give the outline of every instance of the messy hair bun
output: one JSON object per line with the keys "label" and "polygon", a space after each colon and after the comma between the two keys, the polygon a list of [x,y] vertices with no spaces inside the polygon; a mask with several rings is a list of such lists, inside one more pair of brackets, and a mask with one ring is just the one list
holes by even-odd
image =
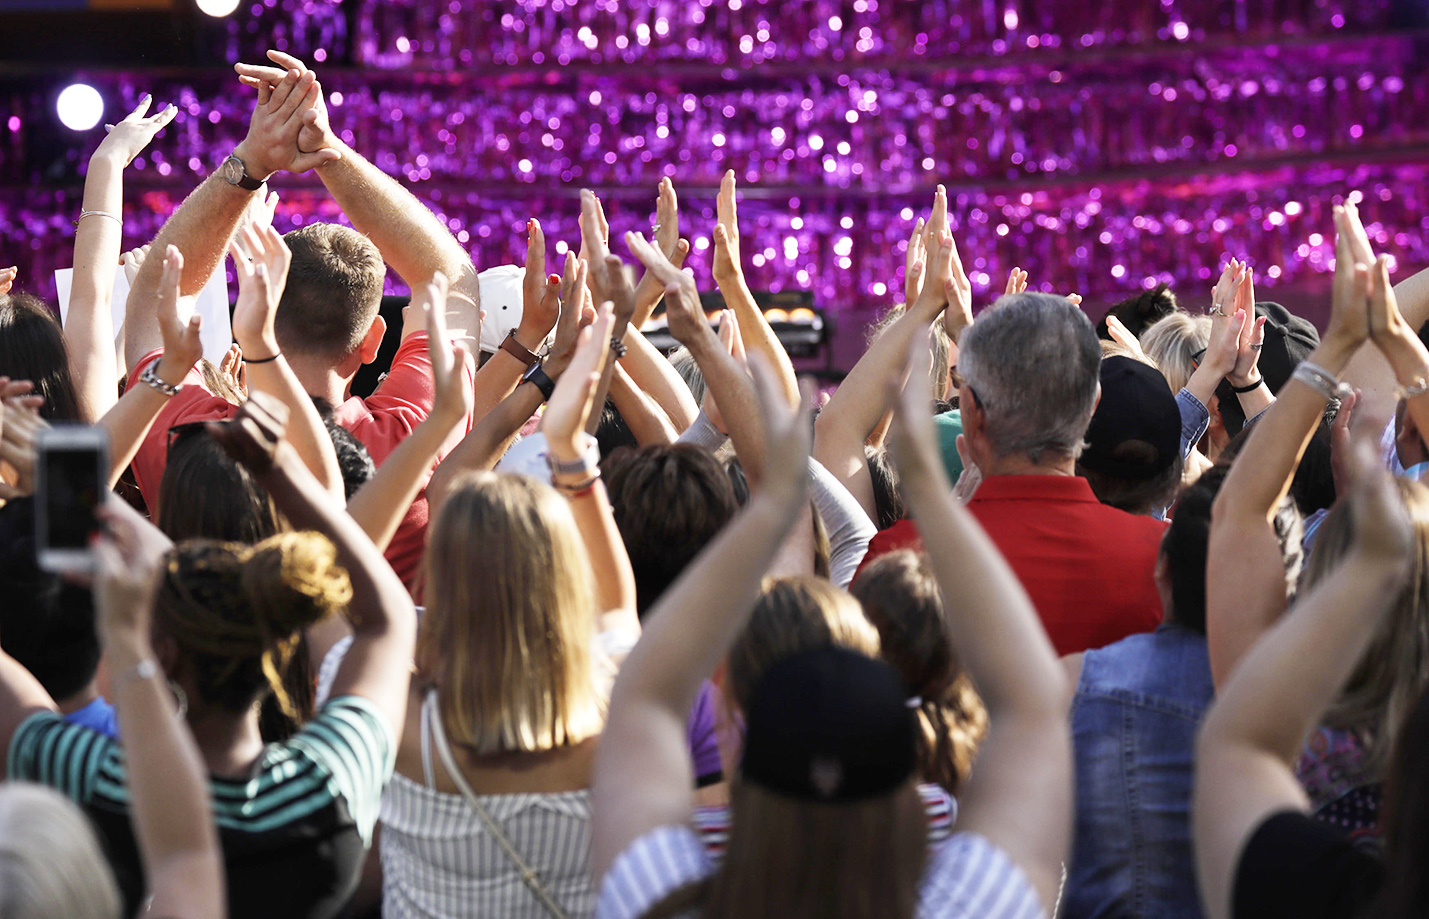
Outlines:
{"label": "messy hair bun", "polygon": [[156,622],[191,656],[202,700],[236,712],[248,708],[265,685],[273,690],[284,713],[296,718],[296,711],[283,686],[283,678],[303,631],[348,604],[353,591],[346,571],[337,564],[336,550],[328,539],[314,532],[281,533],[253,546],[193,539],[171,549],[155,607]]}

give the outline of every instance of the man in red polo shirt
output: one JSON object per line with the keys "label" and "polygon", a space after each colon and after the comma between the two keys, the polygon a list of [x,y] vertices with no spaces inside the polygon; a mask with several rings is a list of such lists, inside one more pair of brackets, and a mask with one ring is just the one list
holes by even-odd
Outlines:
{"label": "man in red polo shirt", "polygon": [[[1166,523],[1101,505],[1086,480],[1075,475],[1076,460],[1099,397],[1100,347],[1092,325],[1080,309],[1061,296],[1024,293],[1005,296],[964,330],[959,341],[960,402],[966,450],[985,477],[967,506],[1022,580],[1059,655],[1101,647],[1128,635],[1154,629],[1163,616],[1152,573]],[[914,522],[905,519],[874,537],[864,561],[898,548],[922,548]]]}

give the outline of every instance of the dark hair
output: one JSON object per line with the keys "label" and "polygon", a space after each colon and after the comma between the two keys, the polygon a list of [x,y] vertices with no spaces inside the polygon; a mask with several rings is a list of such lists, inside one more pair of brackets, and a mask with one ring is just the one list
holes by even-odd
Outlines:
{"label": "dark hair", "polygon": [[34,534],[34,498],[25,497],[12,500],[0,507],[0,589],[7,599],[0,606],[0,647],[33,674],[53,699],[61,703],[85,688],[94,679],[101,653],[95,627],[91,590],[70,583],[37,567]]}
{"label": "dark hair", "polygon": [[159,490],[158,527],[175,541],[194,538],[218,539],[231,542],[253,544],[278,533],[285,525],[266,492],[252,477],[248,470],[233,460],[200,424],[171,428],[168,456]]}
{"label": "dark hair", "polygon": [[336,359],[348,358],[359,347],[379,313],[386,266],[376,246],[365,236],[352,229],[335,224],[313,223],[285,234],[284,239],[293,256],[275,319],[275,329],[281,350],[294,353],[320,355]]}
{"label": "dark hair", "polygon": [[610,399],[606,400],[595,434],[601,456],[605,456],[622,447],[639,447],[638,441],[623,417]]}
{"label": "dark hair", "polygon": [[39,415],[49,421],[80,421],[78,396],[72,379],[67,348],[59,321],[47,304],[30,294],[0,294],[0,374],[15,380],[31,380],[34,385],[33,392],[44,398]]}
{"label": "dark hair", "polygon": [[879,530],[886,529],[908,515],[899,489],[899,476],[890,456],[884,448],[865,446],[865,456],[871,479],[876,516],[875,522]]}
{"label": "dark hair", "polygon": [[345,497],[348,501],[376,474],[376,466],[366,446],[347,429],[336,421],[333,406],[321,397],[311,397],[332,442],[343,482]]}
{"label": "dark hair", "polygon": [[1293,477],[1289,492],[1301,514],[1307,517],[1317,511],[1335,505],[1336,495],[1331,452],[1330,420],[1322,419],[1308,443]]}
{"label": "dark hair", "polygon": [[208,540],[190,540],[174,547],[167,555],[155,601],[155,623],[186,653],[201,700],[230,712],[247,711],[262,692],[272,690],[284,712],[295,718],[297,711],[284,686],[284,676],[296,652],[302,631],[345,606],[353,593],[346,571],[336,563],[336,550],[326,538],[314,533],[284,533],[252,546]]}
{"label": "dark hair", "polygon": [[1385,881],[1373,906],[1365,915],[1371,919],[1404,919],[1429,915],[1429,875],[1422,869],[1429,857],[1429,688],[1420,695],[1400,727],[1395,755],[1386,786],[1386,796],[1381,811],[1384,817],[1387,857]]}
{"label": "dark hair", "polygon": [[[1129,513],[1142,514],[1165,508],[1174,497],[1181,481],[1184,459],[1178,452],[1170,466],[1152,478],[1140,480],[1128,479],[1087,468],[1079,462],[1075,468],[1078,475],[1085,478],[1100,502]],[[1127,440],[1108,451],[1107,458],[1116,461],[1153,467],[1161,455],[1152,444],[1141,440]]]}
{"label": "dark hair", "polygon": [[1150,326],[1178,309],[1177,299],[1169,284],[1161,283],[1151,290],[1146,290],[1113,305],[1099,321],[1096,327],[1097,336],[1102,339],[1111,339],[1106,316],[1115,315],[1133,336],[1139,337]]}
{"label": "dark hair", "polygon": [[[1222,460],[1181,491],[1160,548],[1168,569],[1171,597],[1170,620],[1201,635],[1206,633],[1207,576],[1208,545],[1214,501],[1230,470],[1230,460],[1223,455]],[[1285,569],[1288,597],[1298,579],[1303,557],[1300,516],[1294,503],[1288,499],[1282,501],[1276,511],[1272,525],[1279,544]]]}
{"label": "dark hair", "polygon": [[987,732],[988,720],[986,709],[956,656],[949,637],[941,593],[926,556],[908,549],[881,555],[862,569],[849,588],[880,635],[881,656],[901,674],[910,692],[919,699],[918,760],[923,781],[935,782],[956,796],[960,783],[969,775],[978,745]]}
{"label": "dark hair", "polygon": [[615,520],[630,558],[636,582],[638,611],[642,616],[694,558],[736,513],[737,507],[729,478],[719,462],[706,450],[686,443],[618,449],[603,460],[602,468]]}

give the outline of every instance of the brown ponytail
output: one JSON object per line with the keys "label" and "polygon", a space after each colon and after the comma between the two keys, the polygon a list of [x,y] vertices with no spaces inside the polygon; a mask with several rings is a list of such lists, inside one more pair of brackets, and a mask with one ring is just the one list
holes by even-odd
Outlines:
{"label": "brown ponytail", "polygon": [[948,638],[941,595],[925,556],[906,550],[881,556],[864,568],[849,589],[862,605],[865,615],[879,632],[883,658],[898,670],[919,702],[919,758],[922,780],[936,783],[954,795],[969,772],[977,748],[987,730],[988,720],[985,708],[955,656]]}
{"label": "brown ponytail", "polygon": [[349,603],[352,589],[347,574],[336,562],[336,550],[326,538],[316,533],[282,533],[253,546],[204,540],[187,541],[171,550],[156,604],[156,621],[191,658],[202,700],[235,712],[247,709],[264,686],[272,689],[285,715],[298,717],[282,680],[304,630]]}

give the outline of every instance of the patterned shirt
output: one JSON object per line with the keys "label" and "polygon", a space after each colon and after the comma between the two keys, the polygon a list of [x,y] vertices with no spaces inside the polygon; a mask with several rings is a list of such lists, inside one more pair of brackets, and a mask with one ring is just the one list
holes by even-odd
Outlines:
{"label": "patterned shirt", "polygon": [[[1035,889],[1015,862],[981,835],[960,832],[931,853],[920,887],[918,919],[1045,919],[1046,914]],[[693,829],[685,825],[668,825],[653,830],[633,842],[617,858],[601,884],[595,915],[596,919],[637,919],[675,892],[712,876],[718,868]],[[699,907],[679,915],[676,919],[697,919]]]}
{"label": "patterned shirt", "polygon": [[[356,695],[331,700],[316,717],[285,743],[269,745],[244,779],[210,778],[211,801],[225,859],[230,916],[327,917],[337,915],[355,888],[378,813],[381,792],[395,765],[396,745],[389,725],[372,703]],[[119,742],[84,726],[69,723],[46,711],[29,717],[15,733],[8,754],[8,777],[49,785],[83,807],[98,830],[127,903],[126,915],[134,915],[147,887],[129,817],[130,798],[123,749]]]}

